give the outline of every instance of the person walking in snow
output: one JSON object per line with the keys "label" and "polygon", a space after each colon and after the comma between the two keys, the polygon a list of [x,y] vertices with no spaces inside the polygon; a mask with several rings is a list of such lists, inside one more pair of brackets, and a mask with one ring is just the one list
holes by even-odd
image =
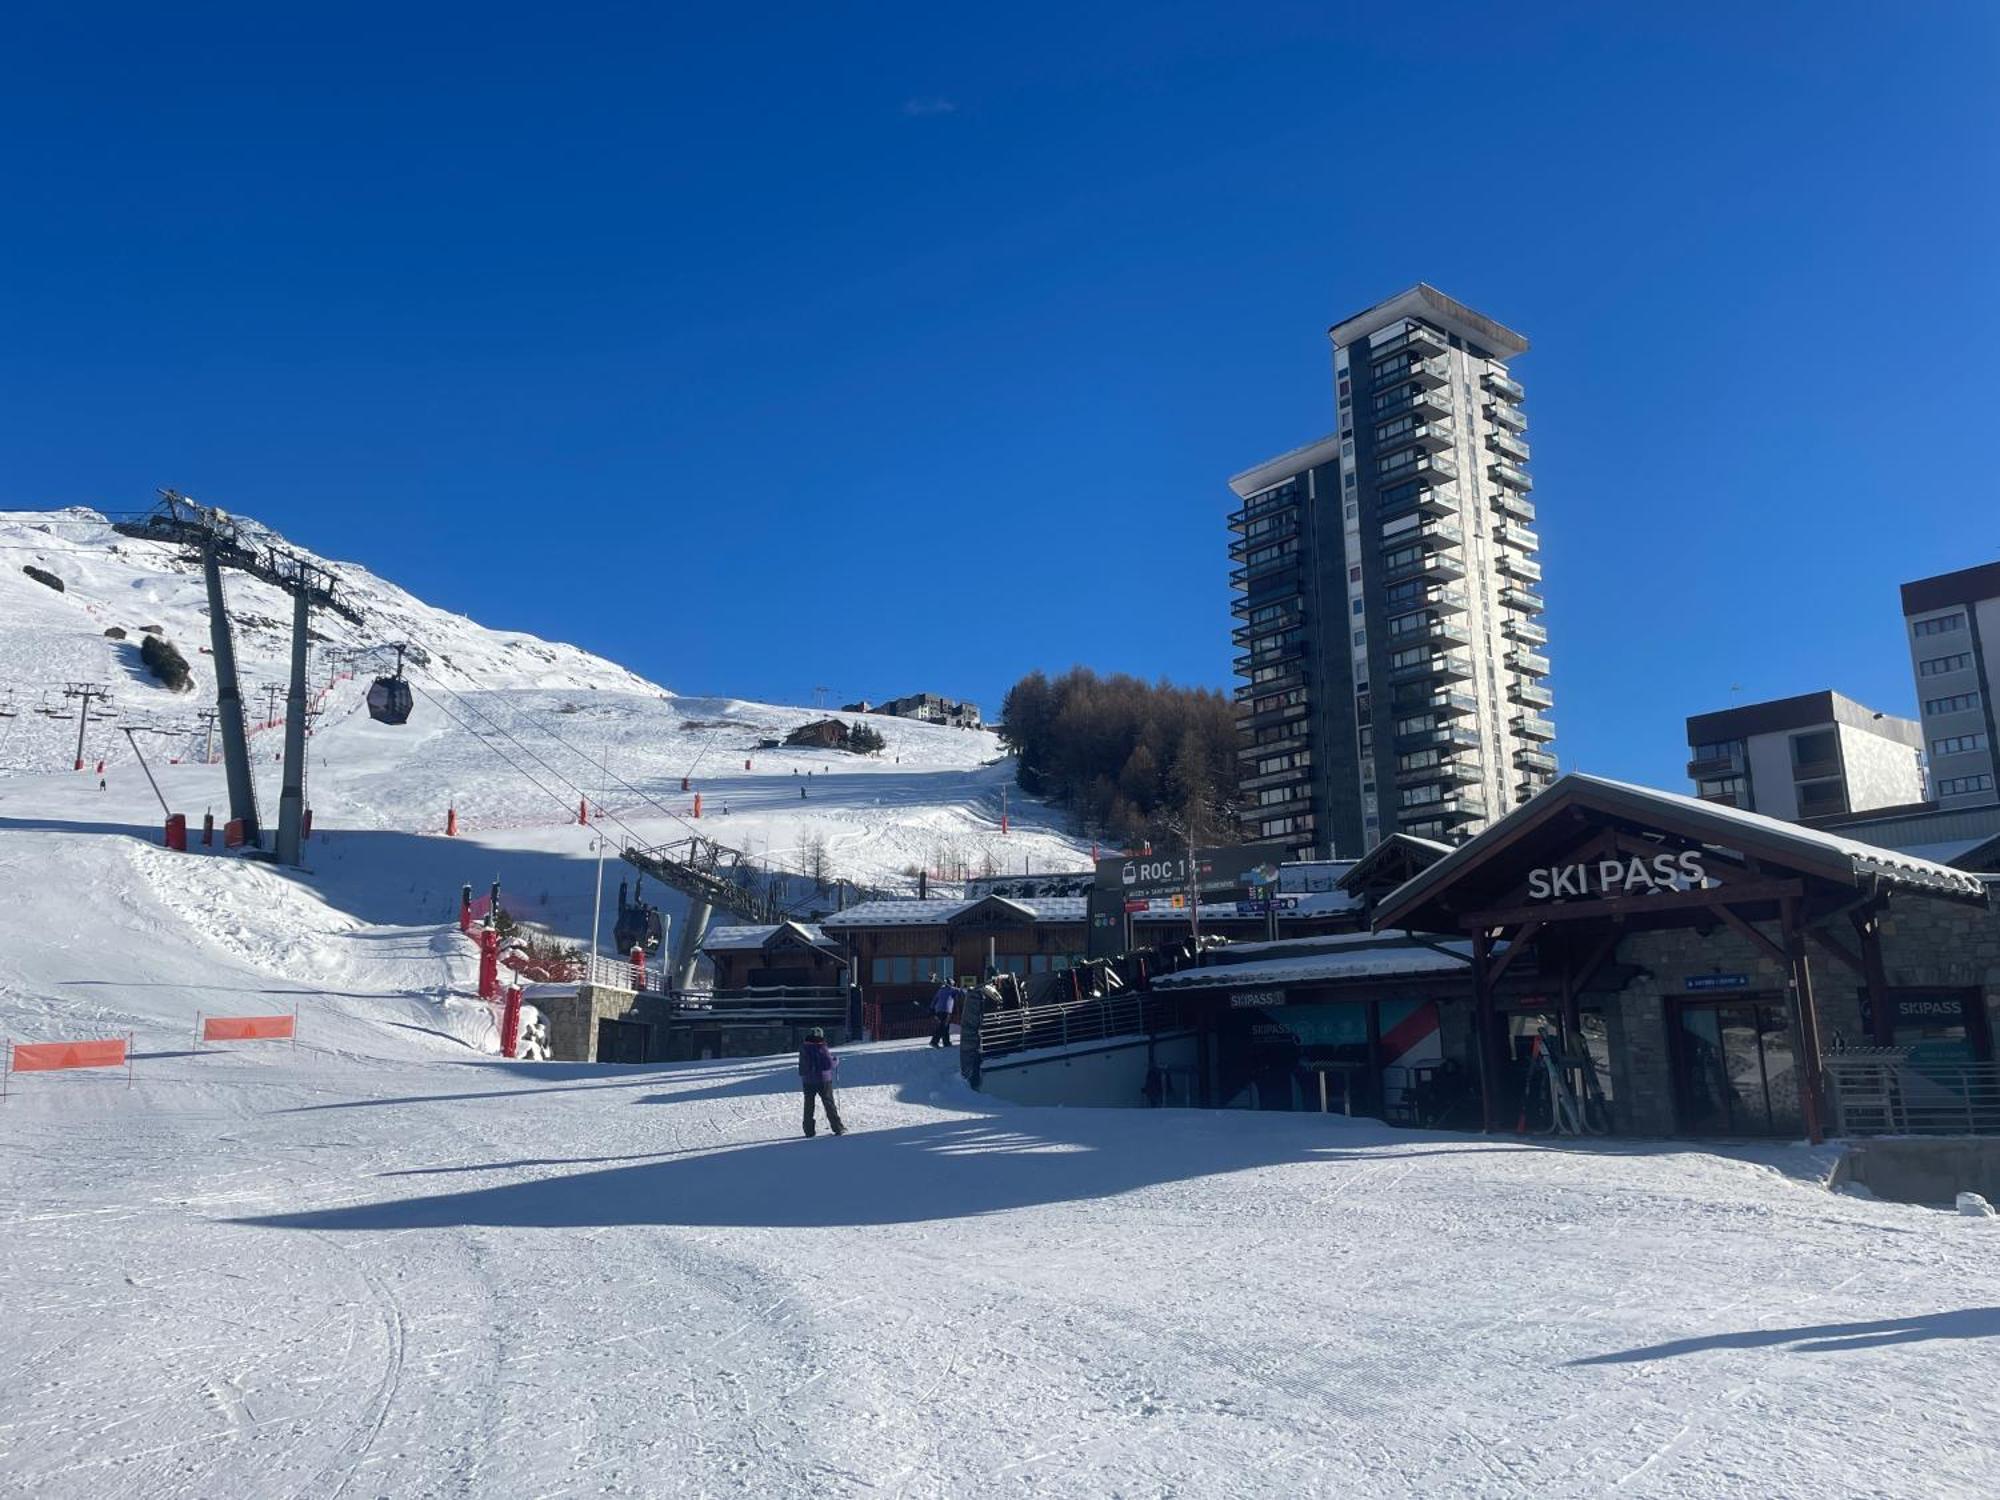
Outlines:
{"label": "person walking in snow", "polygon": [[800,787],[800,796],[803,801],[807,798],[807,792],[803,783]]}
{"label": "person walking in snow", "polygon": [[953,1014],[960,997],[960,992],[947,981],[937,991],[931,1003],[931,1010],[936,1023],[928,1045],[935,1047],[951,1047],[950,1031]]}
{"label": "person walking in snow", "polygon": [[836,1136],[846,1133],[838,1112],[832,1085],[838,1059],[828,1049],[823,1028],[813,1027],[800,1050],[799,1069],[803,1094],[803,1133],[809,1139],[816,1134],[816,1100],[824,1105],[829,1125]]}

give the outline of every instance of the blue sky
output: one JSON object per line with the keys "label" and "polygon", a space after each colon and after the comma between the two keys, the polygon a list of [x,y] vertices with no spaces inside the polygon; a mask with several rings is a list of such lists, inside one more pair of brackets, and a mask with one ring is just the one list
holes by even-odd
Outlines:
{"label": "blue sky", "polygon": [[485,621],[579,642],[677,689],[792,701],[932,689],[996,702],[1021,671],[1072,664],[1227,684],[1226,476],[1332,425],[1327,324],[1422,278],[1523,331],[1561,740],[1564,765],[1679,786],[1686,713],[1833,685],[1883,709],[1914,708],[1895,592],[1901,580],[2000,558],[2000,505],[1986,453],[1996,396],[2000,8],[1981,4],[1547,5],[668,6],[12,7],[0,30],[0,507],[142,507],[161,484],[251,515]]}

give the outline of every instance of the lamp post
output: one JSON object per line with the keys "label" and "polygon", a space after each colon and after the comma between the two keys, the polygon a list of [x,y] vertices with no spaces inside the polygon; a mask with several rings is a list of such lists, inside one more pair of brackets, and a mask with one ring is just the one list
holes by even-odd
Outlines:
{"label": "lamp post", "polygon": [[593,958],[598,955],[603,887],[603,870],[605,843],[607,843],[600,831],[593,839],[597,857],[596,882],[592,929],[589,951]]}

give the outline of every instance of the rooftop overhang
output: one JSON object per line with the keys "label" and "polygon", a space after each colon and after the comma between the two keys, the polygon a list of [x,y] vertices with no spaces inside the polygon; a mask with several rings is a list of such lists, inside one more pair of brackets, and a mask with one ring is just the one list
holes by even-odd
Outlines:
{"label": "rooftop overhang", "polygon": [[1330,327],[1329,336],[1335,347],[1345,347],[1367,339],[1371,334],[1405,318],[1414,318],[1439,328],[1487,351],[1491,356],[1504,359],[1526,352],[1530,342],[1523,336],[1422,282],[1406,291]]}
{"label": "rooftop overhang", "polygon": [[1230,487],[1239,498],[1246,499],[1259,492],[1335,459],[1340,452],[1338,435],[1329,435],[1267,460],[1232,477],[1229,481]]}
{"label": "rooftop overhang", "polygon": [[1703,924],[1726,904],[1734,916],[1753,918],[1813,899],[1842,900],[1896,889],[1984,905],[1987,886],[1970,873],[1804,827],[1675,794],[1573,773],[1381,899],[1373,914],[1373,925],[1449,934],[1588,920],[1611,922],[1626,930]]}

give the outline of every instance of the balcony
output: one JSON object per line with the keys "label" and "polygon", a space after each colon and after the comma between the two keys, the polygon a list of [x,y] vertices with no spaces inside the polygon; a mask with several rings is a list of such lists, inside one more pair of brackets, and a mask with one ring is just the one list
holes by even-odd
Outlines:
{"label": "balcony", "polygon": [[1413,561],[1383,572],[1379,581],[1386,586],[1417,579],[1440,583],[1457,581],[1464,578],[1467,570],[1462,560],[1447,553],[1431,552]]}
{"label": "balcony", "polygon": [[1304,618],[1301,611],[1289,610],[1257,624],[1246,623],[1236,626],[1232,631],[1232,642],[1240,648],[1254,649],[1257,641],[1264,637],[1272,636],[1284,631],[1303,628]]}
{"label": "balcony", "polygon": [[1282,574],[1295,573],[1301,568],[1302,560],[1299,553],[1293,552],[1256,564],[1242,564],[1230,572],[1230,581],[1233,587],[1249,591],[1259,582],[1271,580]]}
{"label": "balcony", "polygon": [[1378,440],[1378,453],[1386,453],[1412,446],[1435,452],[1452,448],[1456,442],[1455,423],[1446,418],[1418,424],[1389,438]]}
{"label": "balcony", "polygon": [[1535,684],[1517,681],[1509,686],[1507,696],[1515,703],[1522,706],[1543,709],[1551,708],[1553,704],[1553,695],[1547,690]]}
{"label": "balcony", "polygon": [[1513,789],[1517,800],[1522,803],[1528,802],[1552,785],[1553,778],[1534,775],[1525,775],[1516,782]]}
{"label": "balcony", "polygon": [[1307,646],[1303,640],[1296,640],[1276,646],[1242,653],[1234,658],[1232,665],[1236,676],[1247,678],[1257,669],[1301,658],[1306,654]]}
{"label": "balcony", "polygon": [[1542,596],[1526,588],[1510,585],[1500,589],[1500,599],[1504,606],[1530,614],[1545,612],[1546,604]]}
{"label": "balcony", "polygon": [[1516,463],[1526,463],[1530,457],[1530,449],[1527,443],[1502,431],[1492,431],[1487,434],[1486,442],[1488,447]]}
{"label": "balcony", "polygon": [[1422,600],[1423,604],[1437,613],[1463,614],[1468,608],[1468,595],[1462,590],[1447,588],[1437,588],[1429,591]]}
{"label": "balcony", "polygon": [[1476,750],[1481,746],[1477,731],[1459,726],[1442,726],[1437,728],[1396,736],[1394,746],[1397,755],[1406,755],[1428,750]]}
{"label": "balcony", "polygon": [[1734,808],[1741,806],[1737,797],[1732,791],[1721,793],[1706,793],[1701,795],[1698,800],[1709,802],[1721,806]]}
{"label": "balcony", "polygon": [[1238,780],[1239,789],[1244,792],[1254,792],[1270,788],[1296,783],[1309,795],[1311,775],[1308,767],[1292,767],[1284,770],[1246,777]]}
{"label": "balcony", "polygon": [[1398,823],[1406,826],[1413,823],[1435,821],[1449,824],[1486,817],[1488,809],[1482,794],[1469,791],[1440,799],[1398,809]]}
{"label": "balcony", "polygon": [[1517,407],[1505,402],[1495,401],[1486,403],[1485,414],[1491,423],[1518,433],[1524,431],[1527,425],[1525,414]]}
{"label": "balcony", "polygon": [[1369,346],[1370,363],[1377,363],[1394,354],[1408,351],[1420,358],[1443,354],[1449,346],[1445,336],[1435,330],[1420,324],[1410,324],[1398,335],[1383,343]]}
{"label": "balcony", "polygon": [[1524,497],[1510,490],[1503,489],[1488,495],[1494,508],[1503,515],[1527,523],[1534,522],[1537,514],[1535,506]]}
{"label": "balcony", "polygon": [[1505,619],[1502,628],[1503,634],[1513,641],[1531,645],[1547,644],[1548,632],[1542,625],[1520,617],[1510,616]]}
{"label": "balcony", "polygon": [[1836,756],[1794,765],[1792,774],[1795,783],[1842,776],[1844,772],[1842,761]]}
{"label": "balcony", "polygon": [[1551,665],[1548,657],[1523,649],[1517,648],[1507,652],[1504,663],[1514,671],[1536,676],[1546,676],[1550,674]]}
{"label": "balcony", "polygon": [[[1247,622],[1256,612],[1275,606],[1287,609],[1297,616],[1303,609],[1303,571],[1262,581],[1262,586],[1256,594],[1240,593],[1232,597],[1230,608],[1232,615]],[[1238,628],[1252,628],[1261,633],[1268,630],[1269,626],[1246,626]]]}
{"label": "balcony", "polygon": [[1459,624],[1440,618],[1432,618],[1419,625],[1401,630],[1391,629],[1385,637],[1391,650],[1396,650],[1421,645],[1467,647],[1471,642],[1470,632]]}
{"label": "balcony", "polygon": [[1378,388],[1386,384],[1414,383],[1427,387],[1448,386],[1451,377],[1449,356],[1439,355],[1409,364],[1406,368],[1397,369],[1398,360],[1390,360],[1390,370],[1386,372],[1377,367],[1374,382]]}
{"label": "balcony", "polygon": [[1515,765],[1523,769],[1554,775],[1558,768],[1557,758],[1552,754],[1540,750],[1518,749],[1514,753],[1513,758]]}
{"label": "balcony", "polygon": [[[1454,517],[1459,513],[1460,497],[1455,484],[1444,484],[1418,490],[1414,496],[1385,506],[1378,513],[1378,521],[1385,522],[1414,513],[1431,520],[1442,520]],[[1396,545],[1401,545],[1410,539],[1405,535],[1398,535],[1388,539]]]}
{"label": "balcony", "polygon": [[1546,718],[1531,714],[1520,714],[1510,720],[1510,725],[1516,735],[1525,739],[1537,740],[1546,743],[1554,739],[1556,731],[1553,722]]}
{"label": "balcony", "polygon": [[1454,412],[1452,397],[1448,388],[1426,388],[1412,392],[1406,392],[1393,401],[1377,405],[1374,410],[1375,421],[1384,421],[1407,413],[1426,418],[1450,418]]}
{"label": "balcony", "polygon": [[1487,390],[1505,398],[1512,403],[1517,404],[1525,398],[1525,390],[1521,385],[1497,369],[1489,369],[1482,375],[1482,385]]}
{"label": "balcony", "polygon": [[[1259,711],[1248,712],[1239,722],[1239,728],[1249,732],[1308,718],[1311,710],[1309,699],[1285,704]],[[1261,688],[1241,683],[1234,690],[1235,702],[1248,706],[1257,699],[1269,695]],[[1305,730],[1302,722],[1299,729]]]}
{"label": "balcony", "polygon": [[1232,530],[1242,532],[1255,521],[1299,506],[1304,497],[1300,489],[1295,484],[1254,498],[1228,516],[1228,524]]}
{"label": "balcony", "polygon": [[1686,775],[1692,780],[1709,779],[1742,773],[1743,767],[1741,759],[1733,755],[1690,759],[1686,764]]}
{"label": "balcony", "polygon": [[1413,769],[1397,768],[1396,783],[1399,787],[1411,787],[1432,784],[1440,784],[1453,787],[1475,785],[1483,780],[1484,772],[1477,760],[1462,760],[1446,759],[1433,764]]}
{"label": "balcony", "polygon": [[1470,656],[1464,653],[1446,653],[1431,657],[1429,660],[1390,670],[1387,679],[1391,685],[1423,681],[1434,682],[1468,679],[1474,675]]}
{"label": "balcony", "polygon": [[1503,521],[1495,523],[1494,536],[1501,541],[1530,552],[1537,551],[1540,546],[1539,534],[1526,527],[1510,521]]}
{"label": "balcony", "polygon": [[1228,555],[1232,560],[1241,561],[1252,552],[1296,538],[1300,534],[1296,523],[1281,528],[1261,533],[1253,537],[1244,535],[1230,541]]}
{"label": "balcony", "polygon": [[1290,731],[1272,739],[1240,745],[1238,752],[1239,759],[1252,760],[1273,755],[1294,752],[1308,748],[1311,734],[1305,725],[1300,724],[1292,727]]}
{"label": "balcony", "polygon": [[1532,490],[1533,485],[1531,477],[1523,471],[1506,462],[1496,461],[1488,465],[1488,475],[1497,484],[1524,493]]}
{"label": "balcony", "polygon": [[1427,454],[1422,449],[1406,448],[1384,460],[1377,460],[1376,471],[1378,487],[1412,480],[1433,485],[1443,484],[1456,480],[1459,471],[1454,461],[1439,455]]}
{"label": "balcony", "polygon": [[1495,557],[1495,568],[1502,574],[1525,583],[1533,584],[1539,582],[1544,574],[1540,563],[1515,553],[1501,552]]}
{"label": "balcony", "polygon": [[1448,692],[1435,694],[1419,706],[1406,710],[1398,708],[1397,712],[1408,712],[1427,711],[1442,717],[1459,717],[1477,712],[1478,704],[1475,696],[1465,693]]}

